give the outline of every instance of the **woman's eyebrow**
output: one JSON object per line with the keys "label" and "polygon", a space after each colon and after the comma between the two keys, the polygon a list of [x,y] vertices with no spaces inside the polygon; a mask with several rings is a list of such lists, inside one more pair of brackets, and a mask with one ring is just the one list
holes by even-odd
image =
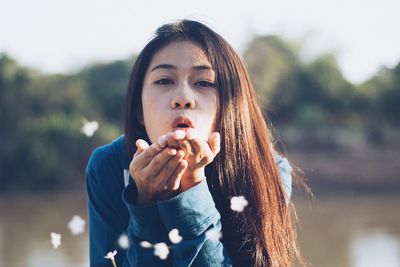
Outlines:
{"label": "woman's eyebrow", "polygon": [[[171,64],[160,64],[152,68],[150,72],[151,72],[158,69],[171,69],[176,70],[177,68],[177,67]],[[193,66],[192,69],[197,71],[208,70],[213,70],[211,66],[207,65],[196,65],[198,66]]]}
{"label": "woman's eyebrow", "polygon": [[158,69],[177,69],[176,66],[169,64],[160,64],[152,68],[150,72],[151,72]]}
{"label": "woman's eyebrow", "polygon": [[200,65],[192,67],[193,70],[213,70],[211,66],[207,65]]}

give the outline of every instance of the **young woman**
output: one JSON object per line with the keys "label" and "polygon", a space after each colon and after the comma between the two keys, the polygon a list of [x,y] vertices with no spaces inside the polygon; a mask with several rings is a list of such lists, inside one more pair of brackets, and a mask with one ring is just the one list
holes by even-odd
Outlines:
{"label": "young woman", "polygon": [[[248,73],[238,55],[222,37],[201,23],[187,20],[161,26],[139,55],[131,73],[126,100],[125,134],[109,144],[96,149],[91,156],[87,169],[87,187],[89,199],[90,257],[91,266],[110,266],[110,262],[103,257],[110,251],[117,249],[116,261],[118,266],[289,266],[299,255],[291,214],[293,206],[290,202],[292,178],[292,170],[287,160],[275,152],[271,135],[259,106]],[[167,258],[154,253],[154,249],[143,245],[142,240],[154,244],[168,243],[169,253]],[[231,198],[242,196],[249,202],[242,212],[231,208]],[[127,233],[131,245],[126,251],[118,247],[117,240],[122,233]],[[179,230],[178,240],[171,242],[168,235],[175,229]],[[222,234],[221,238],[210,238],[209,233]]]}

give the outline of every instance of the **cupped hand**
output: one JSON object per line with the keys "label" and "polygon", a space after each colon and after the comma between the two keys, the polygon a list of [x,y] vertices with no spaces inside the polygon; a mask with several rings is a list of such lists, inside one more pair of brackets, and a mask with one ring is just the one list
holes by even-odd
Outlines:
{"label": "cupped hand", "polygon": [[154,144],[150,146],[147,142],[139,138],[136,142],[137,150],[129,166],[129,171],[135,182],[138,192],[136,203],[142,205],[151,204],[158,200],[162,200],[167,199],[179,193],[181,179],[188,165],[187,161],[184,158],[185,153],[180,149],[169,147],[167,147],[160,149]]}
{"label": "cupped hand", "polygon": [[184,157],[183,159],[187,161],[188,165],[181,179],[181,191],[184,191],[201,182],[205,177],[205,166],[212,162],[220,150],[220,135],[216,132],[210,134],[207,141],[204,141],[199,138],[196,131],[191,129],[186,132],[181,130],[177,130],[166,134],[160,137],[156,145],[156,149],[160,150],[170,148],[180,149],[184,151]]}

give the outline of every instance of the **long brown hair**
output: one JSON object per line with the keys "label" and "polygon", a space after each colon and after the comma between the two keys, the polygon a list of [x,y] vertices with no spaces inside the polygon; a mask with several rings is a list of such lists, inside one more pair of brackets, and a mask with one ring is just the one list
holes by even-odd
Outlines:
{"label": "long brown hair", "polygon": [[[294,208],[293,204],[286,205],[285,194],[273,155],[273,139],[259,105],[247,71],[240,58],[231,46],[219,35],[203,24],[195,21],[184,20],[167,24],[160,27],[153,38],[145,47],[139,55],[133,68],[129,83],[126,102],[125,127],[126,146],[131,157],[135,151],[135,140],[141,138],[149,141],[144,127],[140,122],[142,109],[141,96],[144,76],[154,54],[162,48],[173,42],[185,40],[194,42],[203,48],[216,74],[216,86],[219,98],[219,104],[214,131],[221,133],[221,150],[213,162],[206,167],[206,177],[217,208],[221,214],[221,218],[223,237],[222,241],[228,250],[234,266],[291,266],[294,259],[301,260],[296,238],[296,234],[292,219]],[[230,208],[230,197],[243,195],[249,203],[243,213],[233,212]]]}

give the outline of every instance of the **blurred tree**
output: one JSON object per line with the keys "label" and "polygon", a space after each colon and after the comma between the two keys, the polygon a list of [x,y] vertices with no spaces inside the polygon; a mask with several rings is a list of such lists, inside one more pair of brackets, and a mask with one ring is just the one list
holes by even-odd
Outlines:
{"label": "blurred tree", "polygon": [[[63,188],[84,184],[84,172],[88,157],[94,148],[111,140],[120,134],[118,128],[104,120],[90,102],[87,92],[83,86],[85,83],[78,76],[56,75],[44,75],[19,66],[16,61],[2,53],[0,61],[0,136],[2,143],[0,150],[0,190],[46,190],[52,188]],[[80,132],[83,118],[99,120],[100,129],[93,137],[88,138]]]}
{"label": "blurred tree", "polygon": [[400,63],[398,63],[397,66],[390,70],[390,81],[387,85],[385,90],[381,94],[378,105],[381,112],[381,116],[385,118],[388,123],[395,124],[396,126],[400,126]]}
{"label": "blurred tree", "polygon": [[278,86],[282,81],[287,78],[288,74],[298,67],[299,63],[296,47],[283,40],[277,36],[266,36],[264,37],[258,37],[250,42],[244,54],[244,60],[246,63],[254,86],[259,95],[261,103],[264,107],[268,107],[273,104],[271,96],[281,89]]}
{"label": "blurred tree", "polygon": [[303,104],[309,103],[320,107],[328,115],[325,117],[326,123],[346,124],[346,117],[350,110],[351,105],[354,98],[353,92],[354,90],[353,85],[344,78],[333,54],[320,55],[316,60],[305,66],[305,80],[307,80],[305,84],[301,84],[300,98],[297,100]]}
{"label": "blurred tree", "polygon": [[111,123],[121,126],[123,115],[122,113],[125,102],[124,98],[126,93],[129,77],[132,59],[125,61],[117,61],[110,63],[93,65],[85,69],[78,75],[84,83],[95,109],[100,113]]}
{"label": "blurred tree", "polygon": [[393,69],[387,68],[383,68],[378,71],[376,75],[375,75],[357,88],[358,100],[357,106],[361,112],[366,113],[376,121],[376,123],[395,124],[396,126],[400,126],[400,104],[399,106],[400,98],[400,62]]}
{"label": "blurred tree", "polygon": [[[126,60],[99,64],[93,64],[74,74],[43,75],[38,71],[20,66],[15,60],[3,53],[0,57],[0,137],[2,142],[0,148],[0,190],[40,190],[70,187],[76,185],[83,186],[84,172],[88,157],[94,148],[110,141],[122,133],[122,110],[131,67],[136,59],[135,55]],[[384,68],[363,84],[355,86],[344,78],[333,54],[324,54],[309,63],[303,62],[298,56],[299,48],[275,36],[256,37],[249,45],[244,55],[244,59],[248,66],[252,81],[269,116],[273,124],[287,125],[293,129],[294,140],[309,147],[315,147],[317,143],[330,149],[336,144],[331,131],[339,127],[365,126],[369,136],[369,140],[377,143],[383,139],[381,129],[386,125],[400,127],[400,63],[394,68]],[[100,128],[90,139],[83,135],[80,130],[83,118],[99,121]]]}

